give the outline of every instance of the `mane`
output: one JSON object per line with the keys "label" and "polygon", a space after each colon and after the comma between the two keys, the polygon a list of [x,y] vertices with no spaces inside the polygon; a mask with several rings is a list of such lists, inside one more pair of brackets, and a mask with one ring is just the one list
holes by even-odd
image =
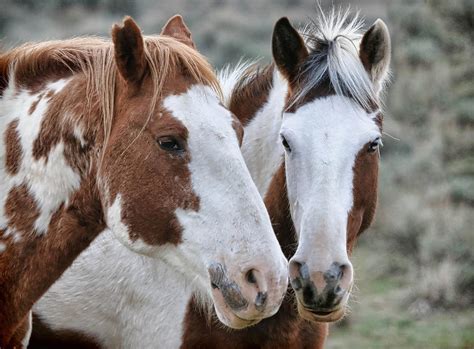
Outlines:
{"label": "mane", "polygon": [[219,72],[218,77],[223,91],[225,106],[229,108],[234,100],[241,98],[245,98],[245,100],[251,100],[259,94],[271,91],[273,83],[273,79],[263,79],[260,77],[268,75],[272,76],[274,68],[274,64],[270,64],[263,66],[259,66],[259,59],[252,61],[239,61],[235,66],[227,65]]}
{"label": "mane", "polygon": [[[39,43],[27,43],[0,55],[0,77],[5,85],[10,79],[21,86],[27,76],[29,80],[52,71],[60,71],[64,74],[78,72],[84,73],[86,77],[87,89],[87,96],[86,106],[91,106],[93,99],[98,100],[101,109],[104,132],[104,145],[107,141],[111,131],[114,113],[116,76],[117,71],[114,56],[114,47],[110,40],[97,37],[81,37],[67,40],[50,41]],[[198,82],[210,86],[222,99],[222,93],[216,76],[211,66],[201,54],[194,49],[170,37],[154,35],[156,36],[144,36],[145,48],[145,54],[154,88],[153,96],[150,102],[150,114],[159,99],[167,77],[174,71],[182,67]]]}
{"label": "mane", "polygon": [[374,106],[378,106],[378,97],[372,82],[359,57],[359,44],[362,37],[361,30],[365,24],[357,12],[350,20],[349,9],[330,10],[326,15],[319,6],[318,15],[301,32],[309,51],[309,57],[302,67],[299,80],[303,82],[301,91],[295,98],[295,102],[307,95],[310,91],[324,82],[328,81],[336,94],[351,97],[365,110],[372,110]]}

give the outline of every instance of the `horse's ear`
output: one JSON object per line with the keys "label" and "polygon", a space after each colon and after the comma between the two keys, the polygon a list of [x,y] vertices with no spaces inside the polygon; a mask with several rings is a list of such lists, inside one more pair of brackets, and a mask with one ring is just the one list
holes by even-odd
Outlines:
{"label": "horse's ear", "polygon": [[387,77],[389,69],[391,52],[391,44],[389,32],[387,27],[383,21],[378,18],[373,25],[369,28],[362,38],[360,46],[360,58],[365,68],[376,87],[377,92],[379,92],[384,81]]}
{"label": "horse's ear", "polygon": [[184,21],[181,15],[177,14],[170,18],[163,28],[162,27],[161,35],[164,35],[172,37],[181,42],[193,48],[196,48],[192,38],[191,32],[184,22]]}
{"label": "horse's ear", "polygon": [[291,24],[287,18],[283,17],[276,22],[273,33],[272,42],[272,51],[274,60],[279,71],[291,82],[295,79],[298,73],[298,69],[300,66],[306,59],[308,55],[308,51],[305,45],[303,38]]}
{"label": "horse's ear", "polygon": [[112,39],[114,44],[115,56],[117,67],[122,77],[130,84],[139,84],[143,77],[145,72],[146,64],[144,49],[144,41],[140,29],[133,19],[127,16],[124,20],[122,28],[116,24],[112,27]]}

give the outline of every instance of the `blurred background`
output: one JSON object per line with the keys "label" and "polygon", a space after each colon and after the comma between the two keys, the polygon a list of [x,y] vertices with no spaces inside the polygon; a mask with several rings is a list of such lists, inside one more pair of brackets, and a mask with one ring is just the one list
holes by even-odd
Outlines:
{"label": "blurred background", "polygon": [[[474,0],[388,1],[390,0],[321,1],[322,7],[350,4],[353,10],[360,10],[369,27],[378,16],[387,22],[391,33],[393,49],[392,64],[393,79],[386,94],[385,132],[380,175],[380,200],[375,224],[363,235],[354,251],[353,260],[356,270],[357,287],[352,298],[350,316],[332,328],[327,348],[474,348],[474,41]],[[127,14],[135,18],[146,34],[158,33],[168,18],[178,12],[183,15],[201,52],[205,54],[216,68],[243,58],[261,58],[262,64],[271,60],[271,35],[274,22],[285,15],[296,25],[305,25],[315,12],[316,0],[81,0],[0,0],[0,41],[3,49],[28,41],[55,39],[88,34],[108,36],[112,24]]]}

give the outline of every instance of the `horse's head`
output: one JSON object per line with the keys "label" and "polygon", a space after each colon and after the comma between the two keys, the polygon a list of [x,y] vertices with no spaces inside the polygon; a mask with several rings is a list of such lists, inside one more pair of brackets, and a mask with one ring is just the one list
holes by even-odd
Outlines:
{"label": "horse's head", "polygon": [[232,328],[243,328],[277,312],[287,286],[287,264],[275,237],[263,203],[245,165],[238,143],[242,136],[242,126],[220,102],[217,81],[212,70],[195,49],[189,31],[180,17],[176,16],[170,20],[159,37],[142,37],[140,30],[132,19],[125,19],[123,27],[115,26],[112,32],[115,62],[117,72],[114,114],[101,162],[99,185],[105,208],[107,225],[123,244],[136,252],[165,260],[187,276],[207,298],[212,300],[220,320]]}
{"label": "horse's head", "polygon": [[290,261],[290,280],[297,297],[299,313],[305,318],[317,321],[333,321],[342,317],[353,283],[353,268],[348,256],[358,235],[370,225],[376,208],[379,153],[381,138],[382,117],[379,107],[379,94],[388,70],[390,58],[390,41],[387,26],[379,19],[363,36],[359,46],[357,32],[360,26],[356,19],[344,27],[347,14],[332,14],[329,18],[322,17],[306,34],[307,38],[303,39],[286,18],[280,19],[276,24],[273,36],[273,54],[278,70],[289,81],[289,93],[280,133],[285,152],[285,165],[288,196],[291,213],[298,239],[297,251]]}

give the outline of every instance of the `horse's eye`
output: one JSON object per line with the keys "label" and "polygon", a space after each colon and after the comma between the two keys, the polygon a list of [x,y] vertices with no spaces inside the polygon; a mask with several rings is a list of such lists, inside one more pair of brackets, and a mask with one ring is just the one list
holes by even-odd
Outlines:
{"label": "horse's eye", "polygon": [[368,152],[371,153],[376,151],[379,147],[383,145],[380,137],[378,137],[370,143],[368,147]]}
{"label": "horse's eye", "polygon": [[182,145],[175,137],[170,136],[166,136],[164,137],[160,137],[157,141],[161,149],[162,149],[169,152],[180,152],[184,151],[184,147]]}
{"label": "horse's eye", "polygon": [[288,142],[284,136],[282,134],[281,138],[282,140],[282,144],[287,151],[290,152],[291,152],[291,148]]}

